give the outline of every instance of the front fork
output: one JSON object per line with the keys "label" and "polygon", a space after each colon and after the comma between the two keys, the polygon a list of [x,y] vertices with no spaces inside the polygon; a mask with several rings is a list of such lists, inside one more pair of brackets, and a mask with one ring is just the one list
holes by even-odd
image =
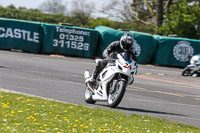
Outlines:
{"label": "front fork", "polygon": [[[111,87],[109,87],[107,92],[109,92],[106,94],[111,94],[115,92],[116,90],[116,88],[118,84],[117,84],[119,80],[125,80],[123,81],[128,82],[128,77],[124,76],[126,75],[117,74],[116,77],[115,75],[112,81],[109,86]],[[133,77],[131,83],[133,83],[134,79]]]}
{"label": "front fork", "polygon": [[110,85],[110,89],[109,93],[112,94],[116,89],[118,80],[113,80],[112,84],[111,82],[112,85]]}

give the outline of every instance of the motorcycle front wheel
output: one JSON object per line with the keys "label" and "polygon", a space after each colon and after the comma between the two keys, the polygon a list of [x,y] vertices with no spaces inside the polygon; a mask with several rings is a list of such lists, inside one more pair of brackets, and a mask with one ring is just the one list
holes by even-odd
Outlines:
{"label": "motorcycle front wheel", "polygon": [[181,75],[184,76],[191,76],[191,69],[192,68],[188,67],[183,70]]}
{"label": "motorcycle front wheel", "polygon": [[112,108],[114,108],[118,106],[122,99],[125,93],[126,89],[126,84],[127,84],[125,80],[118,80],[116,84],[115,90],[114,91],[110,91],[108,97],[108,106]]}
{"label": "motorcycle front wheel", "polygon": [[85,93],[85,102],[91,104],[92,104],[96,103],[97,102],[92,99],[92,94],[93,94],[91,90],[86,86]]}

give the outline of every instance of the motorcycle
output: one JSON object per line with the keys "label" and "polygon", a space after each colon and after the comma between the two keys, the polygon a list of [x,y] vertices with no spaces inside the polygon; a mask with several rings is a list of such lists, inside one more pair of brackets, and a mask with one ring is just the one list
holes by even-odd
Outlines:
{"label": "motorcycle", "polygon": [[185,68],[184,69],[182,72],[182,76],[191,76],[195,77],[200,76],[200,55],[194,55],[196,56],[192,56],[192,58],[190,60],[190,64]]}
{"label": "motorcycle", "polygon": [[[86,85],[85,94],[85,99],[86,103],[93,104],[94,104],[98,101],[107,101],[109,107],[114,108],[118,106],[122,99],[125,93],[126,89],[128,85],[133,83],[134,79],[134,75],[136,74],[137,70],[137,66],[136,62],[132,59],[132,55],[127,52],[124,52],[120,54],[117,54],[117,59],[112,60],[108,60],[108,64],[107,65],[102,71],[99,75],[96,80],[96,81],[97,82],[92,84],[87,81],[91,78],[89,69],[84,72],[84,76]],[[98,59],[96,59],[96,62],[98,62]]]}

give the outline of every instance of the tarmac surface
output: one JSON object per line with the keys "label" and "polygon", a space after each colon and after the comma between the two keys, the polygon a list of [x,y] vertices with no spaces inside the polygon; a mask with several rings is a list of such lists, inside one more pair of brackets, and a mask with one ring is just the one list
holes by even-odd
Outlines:
{"label": "tarmac surface", "polygon": [[[86,69],[93,70],[95,66],[94,60],[81,58],[57,56],[37,55],[24,53],[5,51],[0,51],[0,90],[8,90],[51,99],[76,104],[81,104],[85,106],[99,108],[110,109],[105,102],[98,102],[93,105],[85,103],[84,98],[85,85],[84,83],[83,74]],[[200,127],[200,77],[182,77],[180,72],[184,69],[176,68],[172,68],[149,65],[139,65],[138,72],[139,74],[135,76],[135,82],[129,86],[122,101],[115,110],[129,114],[137,114],[146,115],[166,119],[180,123]]]}

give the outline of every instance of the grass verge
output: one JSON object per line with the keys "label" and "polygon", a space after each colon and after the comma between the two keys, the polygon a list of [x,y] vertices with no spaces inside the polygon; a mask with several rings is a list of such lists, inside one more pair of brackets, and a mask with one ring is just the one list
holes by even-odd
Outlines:
{"label": "grass verge", "polygon": [[43,99],[36,97],[32,97],[24,95],[5,92],[0,92],[0,133],[36,133],[40,132],[55,133],[68,133],[72,132],[83,133],[92,133],[90,132],[99,133],[103,132],[136,133],[200,133],[200,128],[174,123],[166,120],[154,118],[146,116],[132,115],[129,116],[119,112],[115,111],[99,109],[92,108],[88,108],[81,105],[77,105],[67,104],[50,100]]}

